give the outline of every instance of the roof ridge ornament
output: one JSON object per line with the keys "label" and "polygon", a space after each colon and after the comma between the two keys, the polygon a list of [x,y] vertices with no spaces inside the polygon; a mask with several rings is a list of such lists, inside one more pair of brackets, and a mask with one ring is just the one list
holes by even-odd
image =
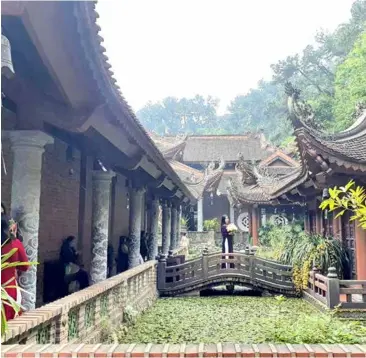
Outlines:
{"label": "roof ridge ornament", "polygon": [[235,166],[235,170],[239,178],[239,182],[243,185],[252,185],[256,184],[256,176],[253,169],[254,168],[254,164],[250,164],[244,159],[244,155],[241,153],[239,153],[238,156],[239,159],[237,164]]}
{"label": "roof ridge ornament", "polygon": [[315,120],[315,116],[311,105],[304,101],[300,99],[301,90],[294,87],[290,82],[286,82],[285,87],[285,92],[288,97],[287,101],[290,119],[295,129],[298,129],[304,127],[310,130],[314,130],[318,131],[322,128],[318,125]]}

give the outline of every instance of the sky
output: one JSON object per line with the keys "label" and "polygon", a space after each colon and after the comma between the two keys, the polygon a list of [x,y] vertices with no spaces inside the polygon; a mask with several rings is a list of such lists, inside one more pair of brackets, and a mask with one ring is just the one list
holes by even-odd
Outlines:
{"label": "sky", "polygon": [[115,76],[125,98],[136,112],[149,101],[156,102],[168,96],[183,97],[194,97],[197,93],[205,96],[211,95],[220,99],[219,114],[224,113],[231,100],[255,87],[261,78],[269,79],[271,75],[270,65],[289,55],[301,52],[304,47],[312,43],[317,30],[321,28],[332,31],[341,23],[349,19],[351,6],[354,0],[98,0],[97,9],[100,16],[98,23],[102,28],[101,33]]}

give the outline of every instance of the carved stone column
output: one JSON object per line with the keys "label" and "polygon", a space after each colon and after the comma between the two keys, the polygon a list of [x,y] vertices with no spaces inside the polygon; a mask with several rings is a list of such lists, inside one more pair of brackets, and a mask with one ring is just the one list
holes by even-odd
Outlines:
{"label": "carved stone column", "polygon": [[203,198],[200,198],[197,202],[197,230],[198,232],[202,232],[203,230]]}
{"label": "carved stone column", "polygon": [[142,199],[145,192],[145,188],[130,188],[130,202],[129,225],[129,240],[128,244],[129,248],[129,255],[128,260],[129,268],[135,267],[139,265],[140,253],[141,230],[142,210]]}
{"label": "carved stone column", "polygon": [[153,198],[151,202],[150,213],[150,234],[148,244],[148,260],[155,260],[155,259],[158,254],[158,230],[159,208],[159,202],[158,198],[154,197]]}
{"label": "carved stone column", "polygon": [[[41,183],[42,163],[42,157],[45,145],[53,143],[53,138],[47,134],[43,132],[35,130],[9,131],[9,135],[14,155],[13,162],[13,170],[11,194],[11,211],[14,218],[17,221],[23,237],[23,242],[29,261],[38,261],[39,212],[40,208]],[[22,292],[22,304],[27,311],[35,308],[36,298],[37,276],[37,266],[35,265],[29,268],[27,272],[22,273],[19,279],[20,285],[27,292]]]}
{"label": "carved stone column", "polygon": [[177,208],[177,241],[176,248],[179,248],[181,243],[181,227],[182,209],[180,204]]}
{"label": "carved stone column", "polygon": [[94,171],[93,175],[92,226],[92,249],[91,272],[90,274],[91,278],[91,283],[94,284],[104,280],[107,278],[107,252],[108,244],[109,224],[111,189],[111,183],[112,179],[115,174],[112,172]]}
{"label": "carved stone column", "polygon": [[176,205],[173,205],[171,209],[171,228],[170,235],[171,239],[170,244],[170,250],[175,250],[177,245],[176,240],[177,242],[177,217],[178,217],[177,213],[177,209]]}
{"label": "carved stone column", "polygon": [[171,207],[169,202],[164,202],[163,204],[162,217],[162,254],[167,255],[169,250],[170,242],[171,221]]}

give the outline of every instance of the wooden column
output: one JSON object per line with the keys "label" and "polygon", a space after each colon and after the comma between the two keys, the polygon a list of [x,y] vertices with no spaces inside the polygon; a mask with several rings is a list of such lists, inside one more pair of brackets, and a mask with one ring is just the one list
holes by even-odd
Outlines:
{"label": "wooden column", "polygon": [[309,234],[311,233],[310,217],[309,212],[310,211],[306,211],[304,217],[304,231]]}
{"label": "wooden column", "polygon": [[253,240],[253,246],[257,246],[259,245],[258,226],[258,208],[256,207],[252,207],[251,214],[251,233]]}
{"label": "wooden column", "polygon": [[355,228],[355,250],[356,268],[356,272],[357,280],[366,280],[366,230],[359,226],[360,223],[357,220]]}
{"label": "wooden column", "polygon": [[323,215],[321,210],[319,209],[317,209],[316,212],[316,233],[319,235],[324,235],[323,224]]}
{"label": "wooden column", "polygon": [[338,240],[342,241],[342,230],[341,221],[341,217],[336,218],[337,215],[339,211],[337,209],[333,214],[333,234],[334,238],[338,239]]}

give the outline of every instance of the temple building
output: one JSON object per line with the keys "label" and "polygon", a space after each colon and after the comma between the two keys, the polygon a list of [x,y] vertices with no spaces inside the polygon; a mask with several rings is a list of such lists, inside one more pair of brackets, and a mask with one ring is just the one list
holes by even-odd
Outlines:
{"label": "temple building", "polygon": [[[162,240],[162,249],[165,254],[177,248],[179,242],[181,208],[195,202],[195,197],[163,156],[137,119],[120,92],[103,47],[94,2],[84,1],[53,1],[41,2],[5,1],[2,5],[2,172],[1,180],[2,202],[18,223],[29,260],[39,262],[20,277],[20,283],[27,292],[23,297],[25,308],[30,309],[59,297],[50,294],[63,282],[63,277],[57,277],[53,263],[58,260],[63,239],[70,235],[75,236],[82,260],[81,265],[89,272],[92,285],[107,278],[108,245],[112,247],[117,256],[120,235],[129,237],[129,267],[133,268],[140,263],[140,240],[141,230],[149,233],[148,259],[154,259],[158,253],[158,241]],[[158,238],[158,207],[162,206],[162,238]]]}
{"label": "temple building", "polygon": [[[257,206],[259,202],[255,192],[251,193],[254,199],[253,201],[248,200],[244,205],[237,206],[228,190],[230,180],[235,179],[243,166],[249,168],[253,167],[257,168],[257,175],[269,175],[275,178],[281,178],[300,169],[300,164],[289,155],[269,144],[262,133],[247,133],[242,135],[215,135],[201,136],[195,135],[174,137],[170,136],[159,137],[155,135],[151,135],[156,144],[177,174],[195,196],[197,200],[197,207],[190,207],[190,211],[184,214],[189,218],[190,230],[204,231],[204,221],[215,218],[219,220],[223,214],[229,215],[232,222],[236,224],[240,231],[253,235],[251,225],[253,212],[252,208]],[[270,209],[262,213],[263,221],[270,220],[288,220],[285,216],[280,215],[280,211],[273,211],[271,205],[267,205]],[[290,219],[292,219],[294,209],[291,209]],[[250,180],[255,180],[254,177],[247,182],[251,184]],[[264,197],[263,201],[268,204]]]}
{"label": "temple building", "polygon": [[336,218],[332,212],[323,211],[319,209],[320,202],[328,196],[328,189],[337,186],[345,186],[352,178],[359,185],[365,187],[366,183],[366,109],[358,108],[357,118],[352,126],[343,132],[331,135],[320,132],[311,126],[314,119],[314,115],[309,105],[300,100],[299,91],[288,85],[286,89],[290,116],[294,129],[300,156],[300,166],[294,169],[289,173],[281,177],[274,177],[270,175],[261,175],[260,170],[241,161],[237,166],[238,176],[231,179],[228,191],[236,208],[251,203],[253,207],[253,235],[258,236],[258,228],[261,224],[261,211],[263,207],[273,206],[273,210],[278,210],[282,207],[292,206],[294,214],[301,208],[305,208],[304,227],[307,232],[327,236],[335,237],[342,241],[351,251],[353,258],[349,278],[355,277],[360,280],[366,279],[366,231],[359,227],[358,222],[350,221],[351,213],[347,212],[343,216]]}

